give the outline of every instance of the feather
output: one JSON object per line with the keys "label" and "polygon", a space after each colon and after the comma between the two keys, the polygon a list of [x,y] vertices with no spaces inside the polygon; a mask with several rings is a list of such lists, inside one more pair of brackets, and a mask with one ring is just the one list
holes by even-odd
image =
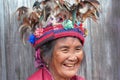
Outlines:
{"label": "feather", "polygon": [[[21,35],[20,36],[21,36],[21,38],[24,44],[25,44],[25,40],[24,37],[28,29],[29,29],[30,31],[33,31],[34,30],[34,27],[33,26],[35,26],[35,24],[38,22],[39,19],[38,17],[40,16],[37,14],[37,12],[29,11],[29,9],[27,8],[24,10],[24,8],[21,7],[21,8],[18,9],[18,11],[21,11],[22,13],[19,12],[20,13],[20,15],[18,15],[20,18],[21,19],[21,23],[20,23],[19,31]],[[23,11],[25,11],[23,14]],[[26,9],[27,9],[27,10]],[[26,10],[26,11],[25,10]]]}
{"label": "feather", "polygon": [[23,43],[24,45],[25,43],[25,34],[29,28],[31,31],[31,26],[30,28],[29,24],[25,23],[27,24],[22,24],[19,29],[21,39]]}
{"label": "feather", "polygon": [[95,22],[97,19],[98,16],[99,18],[99,7],[100,3],[97,1],[90,1],[84,0],[86,1],[80,1],[79,5],[78,3],[78,8],[79,8],[77,12],[77,16],[78,18],[80,15],[81,19],[82,22],[86,20],[86,18],[92,18]]}
{"label": "feather", "polygon": [[31,28],[30,23],[28,18],[24,18],[23,21],[24,22],[20,25],[19,30],[21,39],[25,45],[25,39],[24,38],[25,34],[29,28],[31,31]]}
{"label": "feather", "polygon": [[[99,12],[100,10],[99,5],[101,4],[96,0],[92,1],[84,1],[83,3],[88,5],[90,9],[94,9]],[[94,8],[91,8],[92,7]]]}
{"label": "feather", "polygon": [[36,12],[31,12],[30,16],[29,17],[31,27],[33,32],[34,32],[35,29],[37,24],[39,23],[39,19],[40,15]]}
{"label": "feather", "polygon": [[15,13],[18,12],[18,20],[21,20],[21,17],[24,15],[26,15],[24,14],[28,12],[28,8],[23,6],[19,8],[18,8]]}
{"label": "feather", "polygon": [[79,10],[80,13],[83,14],[87,12],[88,10],[88,6],[84,4],[85,5],[78,4],[82,6]]}
{"label": "feather", "polygon": [[86,19],[86,18],[90,16],[92,11],[90,10],[89,10],[84,14],[82,16],[82,21],[83,23]]}
{"label": "feather", "polygon": [[77,10],[76,9],[72,11],[72,21],[73,25],[74,25],[76,18],[76,14]]}
{"label": "feather", "polygon": [[35,1],[34,5],[33,3],[33,8],[39,9],[40,7],[40,5],[41,3],[37,1]]}

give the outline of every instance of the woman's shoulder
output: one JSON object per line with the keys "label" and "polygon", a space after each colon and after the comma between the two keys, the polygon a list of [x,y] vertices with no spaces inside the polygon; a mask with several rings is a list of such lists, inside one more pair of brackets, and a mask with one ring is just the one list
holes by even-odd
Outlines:
{"label": "woman's shoulder", "polygon": [[27,80],[51,80],[51,76],[47,69],[43,67],[44,68],[42,68],[38,70],[29,77],[28,78]]}
{"label": "woman's shoulder", "polygon": [[30,76],[29,76],[27,80],[37,80],[41,77],[40,73],[41,75],[42,69],[40,69],[38,70]]}

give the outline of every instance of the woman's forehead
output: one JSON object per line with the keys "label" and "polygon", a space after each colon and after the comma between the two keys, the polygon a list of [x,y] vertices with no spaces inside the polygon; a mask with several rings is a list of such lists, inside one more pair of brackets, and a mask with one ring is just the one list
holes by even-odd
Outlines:
{"label": "woman's forehead", "polygon": [[66,37],[62,38],[59,38],[56,42],[56,44],[81,44],[82,45],[79,39],[75,37]]}

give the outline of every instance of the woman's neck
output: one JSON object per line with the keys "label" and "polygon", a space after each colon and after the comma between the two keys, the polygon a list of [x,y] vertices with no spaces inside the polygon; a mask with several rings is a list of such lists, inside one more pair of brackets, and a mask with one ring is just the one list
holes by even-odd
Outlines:
{"label": "woman's neck", "polygon": [[49,69],[50,72],[54,80],[70,80],[70,78],[63,78],[65,77],[60,76],[57,74],[51,69]]}

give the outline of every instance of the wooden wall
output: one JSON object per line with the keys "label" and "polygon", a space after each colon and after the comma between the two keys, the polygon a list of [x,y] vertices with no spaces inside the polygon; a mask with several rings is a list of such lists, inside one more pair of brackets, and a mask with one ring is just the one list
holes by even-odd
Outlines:
{"label": "wooden wall", "polygon": [[[102,12],[98,24],[90,20],[89,19],[86,23],[86,26],[89,30],[89,34],[86,39],[85,47],[85,51],[86,57],[84,62],[80,69],[79,74],[80,74],[86,78],[86,80],[120,80],[120,33],[120,0],[100,0]],[[33,60],[34,60],[33,56],[34,50],[31,46],[32,45],[28,44],[25,47],[22,43],[19,38],[18,26],[16,17],[14,13],[18,7],[23,6],[23,5],[26,6],[31,7],[35,0],[1,0],[0,3],[0,80],[24,80],[35,71]]]}

